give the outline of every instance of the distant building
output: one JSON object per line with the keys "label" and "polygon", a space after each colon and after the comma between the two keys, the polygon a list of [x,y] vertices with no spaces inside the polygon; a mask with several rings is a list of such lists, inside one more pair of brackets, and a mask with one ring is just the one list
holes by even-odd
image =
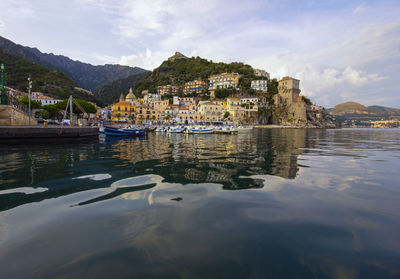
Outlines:
{"label": "distant building", "polygon": [[149,93],[145,95],[144,96],[143,98],[145,103],[148,104],[152,102],[153,101],[161,100],[161,95],[157,94]]}
{"label": "distant building", "polygon": [[185,106],[195,106],[196,104],[195,99],[192,97],[184,97],[174,96],[173,99],[173,103],[174,105]]}
{"label": "distant building", "polygon": [[45,95],[43,93],[39,92],[34,92],[31,94],[31,98],[32,100],[41,102],[41,104],[42,106],[55,104],[63,101],[60,99],[55,99]]}
{"label": "distant building", "polygon": [[255,80],[251,81],[251,88],[257,91],[267,92],[267,80]]}
{"label": "distant building", "polygon": [[222,74],[210,76],[209,79],[210,83],[209,84],[209,90],[214,90],[220,88],[235,88],[238,86],[239,82],[239,74],[237,73],[222,73]]}
{"label": "distant building", "polygon": [[32,100],[41,102],[41,104],[42,106],[55,104],[59,102],[61,102],[63,101],[59,99],[45,98],[32,98]]}
{"label": "distant building", "polygon": [[157,93],[162,96],[167,95],[177,95],[181,93],[182,93],[182,91],[180,87],[176,85],[172,85],[169,84],[167,85],[158,86],[157,89]]}
{"label": "distant building", "polygon": [[162,96],[167,95],[172,95],[171,85],[161,85],[163,86],[158,86],[157,89],[157,93]]}
{"label": "distant building", "polygon": [[255,76],[260,77],[268,77],[266,78],[270,79],[270,74],[264,70],[258,69],[254,69],[254,72]]}
{"label": "distant building", "polygon": [[185,83],[184,92],[186,94],[190,94],[195,93],[199,94],[203,93],[206,89],[207,83],[201,80],[195,80],[193,81],[187,82]]}

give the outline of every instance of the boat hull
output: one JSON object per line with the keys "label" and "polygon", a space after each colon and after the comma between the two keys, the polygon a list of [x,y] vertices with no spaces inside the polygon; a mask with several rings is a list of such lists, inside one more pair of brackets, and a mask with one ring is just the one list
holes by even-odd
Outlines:
{"label": "boat hull", "polygon": [[104,134],[107,136],[125,136],[129,137],[144,136],[146,135],[146,130],[144,129],[133,129],[119,128],[107,126],[105,126],[104,129]]}

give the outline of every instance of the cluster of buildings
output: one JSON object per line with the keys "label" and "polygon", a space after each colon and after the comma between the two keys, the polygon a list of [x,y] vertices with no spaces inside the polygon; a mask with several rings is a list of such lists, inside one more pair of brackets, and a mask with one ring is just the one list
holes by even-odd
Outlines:
{"label": "cluster of buildings", "polygon": [[[306,104],[300,94],[300,81],[290,77],[284,77],[279,82],[278,93],[274,97],[274,104],[268,104],[265,99],[254,96],[238,97],[228,97],[222,100],[218,100],[212,97],[208,100],[202,100],[201,97],[182,96],[182,88],[174,85],[167,85],[159,86],[157,94],[152,94],[147,91],[141,92],[145,95],[141,98],[136,98],[131,89],[125,97],[121,94],[120,101],[112,105],[111,114],[111,120],[115,122],[129,122],[137,124],[152,122],[163,122],[168,121],[180,123],[227,121],[239,123],[257,123],[259,108],[267,108],[273,105],[276,109],[272,123],[287,125],[304,125],[310,119],[317,121],[326,115],[323,107]],[[194,92],[198,93],[203,92],[206,88],[212,92],[219,88],[237,88],[239,83],[239,73],[223,73],[209,77],[208,86],[204,81],[196,80],[186,83],[183,88],[183,92],[188,93]],[[251,81],[251,87],[258,91],[267,92],[268,79],[261,79]],[[269,78],[269,74],[260,69],[258,75]],[[172,95],[172,98],[164,98],[165,95]]]}
{"label": "cluster of buildings", "polygon": [[[181,86],[168,84],[157,87],[157,94],[151,93],[146,90],[142,91],[143,98],[138,99],[133,93],[132,88],[126,96],[121,95],[119,102],[112,105],[111,116],[112,121],[122,122],[145,123],[150,121],[155,122],[169,121],[185,123],[191,123],[207,121],[224,121],[249,122],[257,117],[258,106],[260,99],[257,97],[235,98],[231,97],[224,100],[215,100],[215,91],[218,89],[239,89],[239,81],[240,75],[237,73],[222,73],[217,75],[213,75],[208,78],[208,82],[198,79],[187,82]],[[262,70],[256,70],[261,79],[252,81],[251,87],[257,91],[267,92],[267,88],[269,74]],[[206,91],[210,92],[210,96],[212,100],[200,100]],[[168,95],[172,102],[164,98]]]}
{"label": "cluster of buildings", "polygon": [[113,104],[111,120],[117,122],[130,122],[138,124],[150,122],[161,122],[168,121],[180,123],[212,122],[219,121],[247,122],[257,115],[259,101],[257,97],[241,98],[226,98],[225,100],[203,101],[193,97],[185,97],[173,96],[171,104],[169,99],[162,99],[160,94],[147,94],[140,98],[136,98],[131,89],[125,97],[121,95],[119,102]]}
{"label": "cluster of buildings", "polygon": [[[206,91],[210,92],[210,96],[214,96],[215,90],[218,89],[231,88],[238,89],[239,83],[239,79],[240,75],[237,73],[222,73],[217,75],[213,75],[208,78],[208,82],[198,79],[191,81],[185,83],[181,85],[172,85],[170,84],[166,85],[158,86],[157,90],[157,94],[162,96],[175,95],[189,95],[202,96]],[[255,70],[256,76],[263,78],[264,79],[254,80],[251,83],[251,88],[257,91],[267,92],[268,88],[267,85],[269,77],[269,73],[262,70]],[[142,91],[142,95],[148,94],[147,90]]]}

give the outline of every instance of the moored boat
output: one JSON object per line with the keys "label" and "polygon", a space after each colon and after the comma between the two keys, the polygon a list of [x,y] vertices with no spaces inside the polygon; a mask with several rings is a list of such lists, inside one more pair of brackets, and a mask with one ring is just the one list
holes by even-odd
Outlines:
{"label": "moored boat", "polygon": [[214,133],[214,130],[215,129],[202,126],[196,126],[194,127],[190,127],[185,130],[185,133],[188,134],[210,134]]}
{"label": "moored boat", "polygon": [[146,131],[145,129],[125,128],[121,128],[109,126],[104,126],[104,134],[107,136],[142,136],[146,135]]}
{"label": "moored boat", "polygon": [[240,126],[236,127],[236,128],[239,133],[243,133],[252,131],[253,130],[253,126]]}
{"label": "moored boat", "polygon": [[172,126],[174,127],[168,127],[166,131],[168,132],[166,133],[183,133],[185,131],[185,127],[176,127]]}
{"label": "moored boat", "polygon": [[237,129],[234,128],[229,126],[225,126],[217,128],[214,129],[214,133],[219,134],[236,134],[238,133]]}

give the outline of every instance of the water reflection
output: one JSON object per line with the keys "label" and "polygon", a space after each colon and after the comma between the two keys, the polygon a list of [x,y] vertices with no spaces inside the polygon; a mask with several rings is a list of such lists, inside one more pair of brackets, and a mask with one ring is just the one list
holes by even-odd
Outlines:
{"label": "water reflection", "polygon": [[[155,173],[163,176],[169,182],[189,183],[194,182],[210,182],[223,184],[225,189],[242,189],[263,187],[258,182],[244,181],[239,177],[260,174],[270,174],[292,179],[296,177],[298,171],[297,156],[301,154],[302,150],[306,145],[306,130],[286,130],[284,134],[280,136],[272,130],[261,130],[254,133],[240,134],[236,136],[224,135],[182,135],[178,134],[166,135],[153,135],[144,141],[127,139],[112,142],[110,147],[114,152],[114,157],[129,161],[139,173]],[[144,160],[152,163],[150,168],[148,164],[143,164]]]}
{"label": "water reflection", "polygon": [[9,278],[79,278],[90,277],[149,278],[153,277],[188,278],[241,278],[245,277],[260,278],[280,277],[285,278],[399,278],[400,245],[398,241],[400,230],[398,172],[400,153],[400,132],[375,130],[320,130],[278,129],[274,130],[255,130],[251,134],[227,135],[151,135],[144,139],[108,139],[51,144],[40,143],[0,146],[0,277]]}
{"label": "water reflection", "polygon": [[[100,138],[100,140],[61,142],[56,143],[34,142],[28,145],[24,143],[15,143],[0,147],[1,154],[0,159],[0,210],[6,210],[20,205],[88,190],[110,187],[111,183],[129,176],[156,174],[164,178],[165,182],[186,184],[191,183],[219,183],[225,189],[233,190],[265,187],[266,183],[263,175],[271,175],[289,179],[297,178],[300,168],[309,167],[308,163],[301,164],[300,154],[320,156],[346,156],[356,159],[369,154],[366,150],[398,150],[397,133],[385,133],[381,131],[342,131],[291,129],[256,129],[252,133],[235,135],[187,135],[173,134],[163,135],[151,134],[145,138]],[[16,189],[30,187],[30,192]],[[44,191],[36,191],[37,188],[48,190]],[[329,173],[324,179],[334,175]]]}
{"label": "water reflection", "polygon": [[[156,174],[162,176],[166,182],[186,184],[191,183],[221,183],[224,189],[237,189],[260,188],[264,185],[262,180],[247,178],[252,175],[269,174],[292,179],[296,177],[299,167],[296,159],[306,145],[307,130],[257,130],[252,133],[235,135],[182,135],[178,134],[164,135],[151,134],[146,138],[102,138],[98,141],[86,141],[51,143],[39,142],[31,145],[15,144],[8,148],[2,148],[0,179],[1,184],[0,197],[0,210],[6,210],[27,203],[36,202],[77,192],[110,187],[110,183],[126,177],[129,173],[133,175]],[[39,187],[49,189],[46,191],[27,193],[19,191],[11,192],[1,192],[1,191],[30,186],[34,189]]]}

